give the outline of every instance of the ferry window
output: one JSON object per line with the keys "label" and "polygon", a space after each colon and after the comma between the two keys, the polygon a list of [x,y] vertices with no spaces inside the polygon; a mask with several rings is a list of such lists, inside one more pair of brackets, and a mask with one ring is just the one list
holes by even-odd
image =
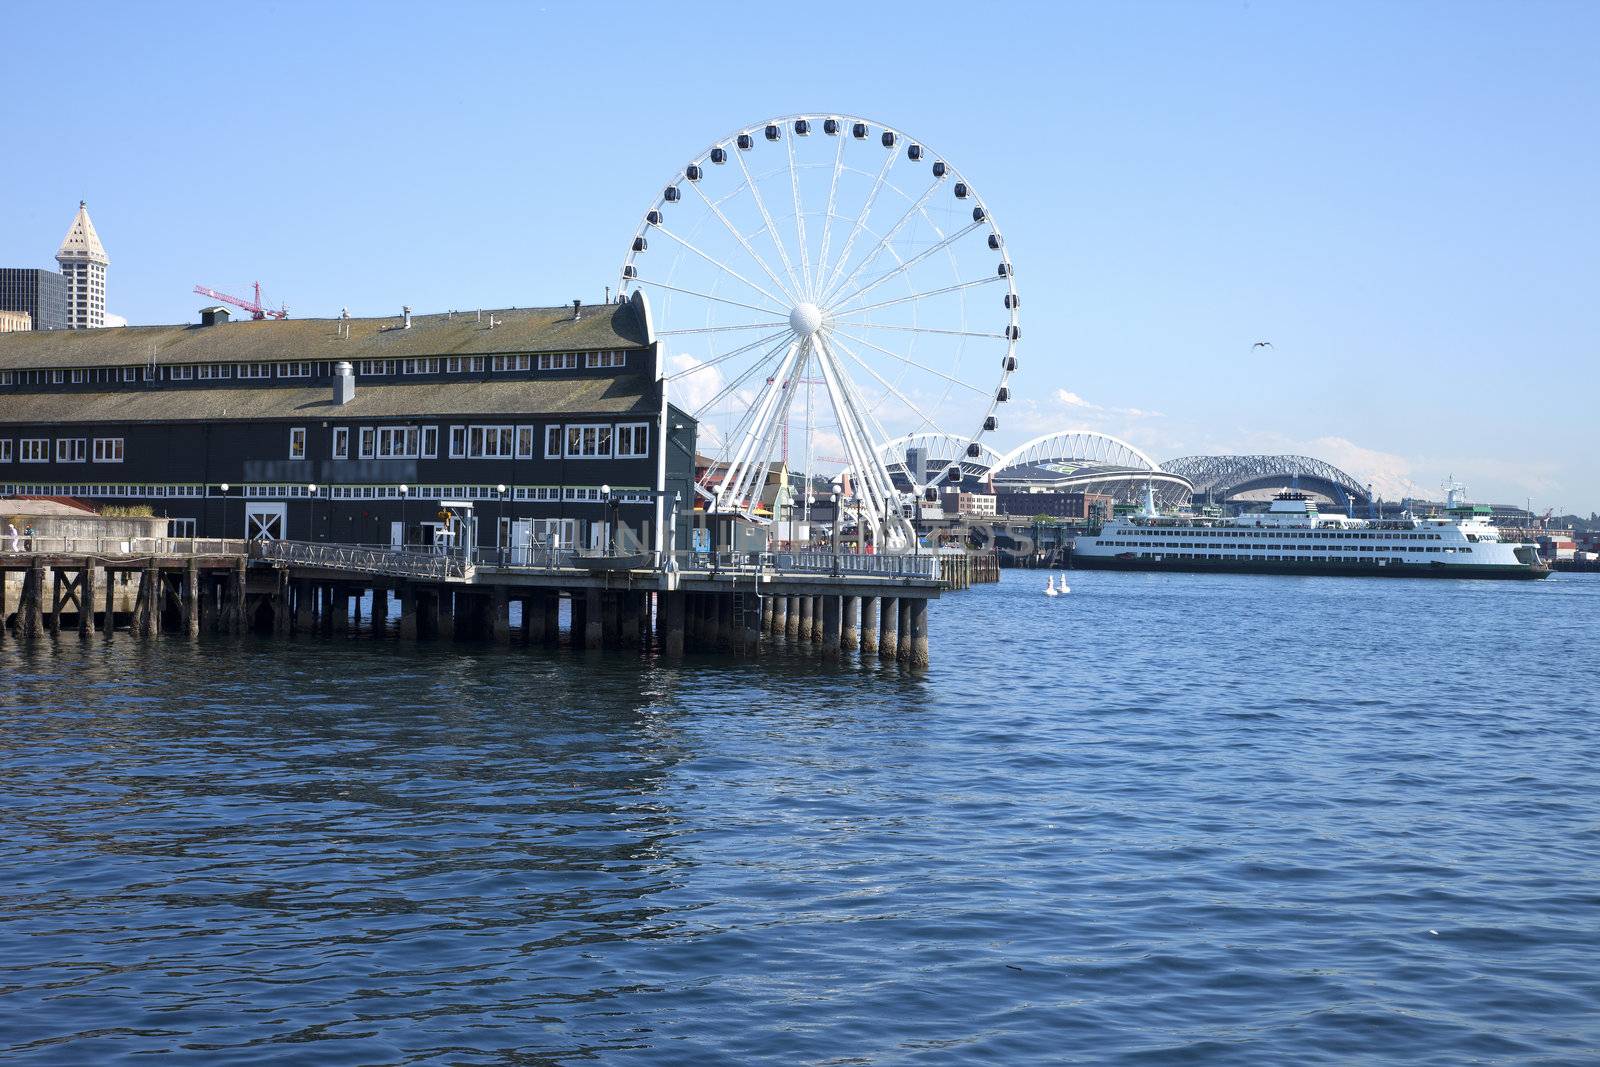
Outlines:
{"label": "ferry window", "polygon": [[122,463],[124,458],[124,438],[98,438],[93,440],[93,462],[100,463]]}
{"label": "ferry window", "polygon": [[290,433],[289,458],[293,460],[302,460],[306,458],[306,430],[302,428],[291,428]]}
{"label": "ferry window", "polygon": [[332,433],[332,459],[347,459],[349,454],[349,430],[345,427],[335,427]]}
{"label": "ferry window", "polygon": [[429,425],[422,428],[421,439],[421,458],[436,458],[438,449],[438,427]]}

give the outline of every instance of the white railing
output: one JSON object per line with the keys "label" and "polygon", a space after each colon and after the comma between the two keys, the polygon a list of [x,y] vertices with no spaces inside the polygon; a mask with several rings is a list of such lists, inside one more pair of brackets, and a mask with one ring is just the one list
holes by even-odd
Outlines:
{"label": "white railing", "polygon": [[469,581],[474,573],[473,564],[458,554],[398,549],[390,547],[274,540],[250,542],[252,558],[268,561],[354,572],[445,581]]}
{"label": "white railing", "polygon": [[0,534],[0,556],[8,556],[40,554],[66,556],[125,557],[133,558],[158,556],[163,557],[245,555],[247,542],[238,539],[149,537],[63,537],[20,534]]}
{"label": "white railing", "polygon": [[698,573],[740,573],[797,574],[938,580],[941,574],[939,558],[934,554],[876,555],[806,551],[801,552],[753,553],[719,552],[715,553],[678,552],[673,555],[679,572]]}

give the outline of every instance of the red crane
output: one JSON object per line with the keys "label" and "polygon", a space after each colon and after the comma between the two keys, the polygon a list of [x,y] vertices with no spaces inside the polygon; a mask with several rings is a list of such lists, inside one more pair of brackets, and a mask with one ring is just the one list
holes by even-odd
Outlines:
{"label": "red crane", "polygon": [[227,294],[198,284],[194,289],[195,293],[228,303],[250,312],[253,320],[261,320],[266,318],[287,319],[287,311],[285,306],[275,309],[266,308],[261,303],[261,285],[257,280],[254,284],[255,299],[252,301]]}

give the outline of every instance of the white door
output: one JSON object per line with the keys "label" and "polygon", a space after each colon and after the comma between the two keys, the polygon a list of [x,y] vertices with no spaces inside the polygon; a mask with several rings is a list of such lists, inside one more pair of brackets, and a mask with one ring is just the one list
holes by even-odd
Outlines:
{"label": "white door", "polygon": [[531,564],[531,545],[533,525],[531,520],[519,519],[512,522],[510,543],[511,549],[510,559],[513,565],[525,566]]}
{"label": "white door", "polygon": [[405,527],[403,522],[399,521],[391,521],[391,549],[398,551],[404,549],[404,537]]}
{"label": "white door", "polygon": [[276,540],[286,538],[287,503],[245,502],[245,535],[247,540]]}

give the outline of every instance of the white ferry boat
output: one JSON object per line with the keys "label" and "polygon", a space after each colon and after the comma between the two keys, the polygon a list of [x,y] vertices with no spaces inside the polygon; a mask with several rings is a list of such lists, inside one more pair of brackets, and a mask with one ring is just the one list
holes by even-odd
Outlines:
{"label": "white ferry boat", "polygon": [[1104,526],[1096,537],[1078,537],[1070,559],[1074,568],[1237,572],[1281,574],[1520,579],[1542,579],[1552,573],[1533,545],[1504,542],[1488,519],[1489,507],[1462,503],[1455,489],[1449,495],[1445,516],[1368,521],[1320,511],[1303,493],[1285,492],[1274,498],[1268,511],[1225,518],[1158,514],[1148,488],[1143,509],[1137,514],[1121,516]]}

